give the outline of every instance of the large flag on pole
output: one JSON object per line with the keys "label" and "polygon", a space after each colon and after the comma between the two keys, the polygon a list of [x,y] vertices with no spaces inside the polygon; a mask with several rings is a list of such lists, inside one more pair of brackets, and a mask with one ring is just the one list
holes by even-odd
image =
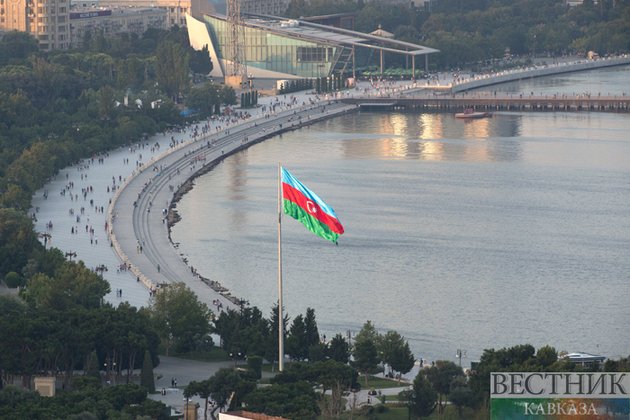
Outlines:
{"label": "large flag on pole", "polygon": [[344,233],[343,227],[339,221],[332,207],[328,206],[322,199],[304,185],[288,172],[285,168],[281,168],[281,180],[283,208],[284,213],[294,218],[304,224],[310,231],[323,238],[336,243],[339,236]]}

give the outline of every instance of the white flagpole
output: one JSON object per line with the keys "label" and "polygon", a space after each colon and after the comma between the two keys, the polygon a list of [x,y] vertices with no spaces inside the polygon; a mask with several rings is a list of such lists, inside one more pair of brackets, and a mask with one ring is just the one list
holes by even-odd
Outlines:
{"label": "white flagpole", "polygon": [[282,192],[281,181],[281,166],[278,162],[278,297],[279,295],[278,304],[278,317],[279,329],[278,333],[279,355],[279,371],[282,372],[284,368],[284,341],[283,308],[282,276],[282,259],[281,236]]}

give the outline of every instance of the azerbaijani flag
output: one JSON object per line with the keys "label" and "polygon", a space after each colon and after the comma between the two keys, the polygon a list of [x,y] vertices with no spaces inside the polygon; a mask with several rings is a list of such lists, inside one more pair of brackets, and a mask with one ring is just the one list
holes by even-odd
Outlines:
{"label": "azerbaijani flag", "polygon": [[339,221],[332,207],[328,206],[323,200],[294,177],[285,169],[281,167],[281,182],[284,213],[294,218],[304,224],[310,231],[323,238],[336,243],[339,236],[344,233],[343,227]]}

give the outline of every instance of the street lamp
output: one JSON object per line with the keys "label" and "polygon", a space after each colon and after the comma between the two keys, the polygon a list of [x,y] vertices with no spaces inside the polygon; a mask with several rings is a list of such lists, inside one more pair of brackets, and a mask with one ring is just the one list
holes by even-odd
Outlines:
{"label": "street lamp", "polygon": [[77,253],[75,252],[69,251],[71,252],[66,252],[65,255],[69,260],[70,261],[72,261],[73,256],[75,258],[77,257]]}
{"label": "street lamp", "polygon": [[460,359],[459,360],[459,365],[461,368],[461,359],[467,357],[467,350],[457,349],[456,354],[456,358]]}
{"label": "street lamp", "polygon": [[103,264],[102,264],[98,266],[93,270],[102,277],[104,272],[108,271],[108,267]]}
{"label": "street lamp", "polygon": [[38,235],[39,237],[44,239],[44,246],[46,250],[47,244],[47,243],[52,237],[53,236],[49,233],[39,233]]}
{"label": "street lamp", "polygon": [[232,352],[228,355],[233,359],[234,363],[234,368],[236,369],[237,364],[237,360],[241,358],[242,354],[241,352]]}
{"label": "street lamp", "polygon": [[109,386],[110,382],[109,375],[108,364],[106,361],[104,364],[105,376],[106,382]]}

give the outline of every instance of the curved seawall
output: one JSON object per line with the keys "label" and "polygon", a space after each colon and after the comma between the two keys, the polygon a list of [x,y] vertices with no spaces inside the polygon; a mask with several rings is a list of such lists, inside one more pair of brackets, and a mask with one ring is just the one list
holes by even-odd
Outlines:
{"label": "curved seawall", "polygon": [[630,64],[630,54],[624,54],[626,55],[598,59],[596,60],[585,60],[560,63],[542,66],[534,66],[523,69],[509,70],[501,72],[484,75],[478,75],[471,79],[466,79],[452,83],[452,92],[457,93],[465,91],[503,83],[516,81],[524,79],[540,77],[552,75],[579,71],[583,71],[607,67],[626,65]]}
{"label": "curved seawall", "polygon": [[177,251],[177,245],[171,242],[167,217],[174,204],[174,196],[193,177],[208,170],[229,155],[285,131],[294,129],[356,109],[356,107],[339,103],[326,101],[321,103],[289,109],[272,116],[259,117],[210,135],[201,136],[171,149],[146,164],[123,184],[114,197],[108,211],[108,222],[111,227],[108,233],[114,251],[133,274],[150,290],[154,290],[164,284],[183,281],[206,303],[211,301],[225,309],[240,302],[218,283],[200,276]]}

